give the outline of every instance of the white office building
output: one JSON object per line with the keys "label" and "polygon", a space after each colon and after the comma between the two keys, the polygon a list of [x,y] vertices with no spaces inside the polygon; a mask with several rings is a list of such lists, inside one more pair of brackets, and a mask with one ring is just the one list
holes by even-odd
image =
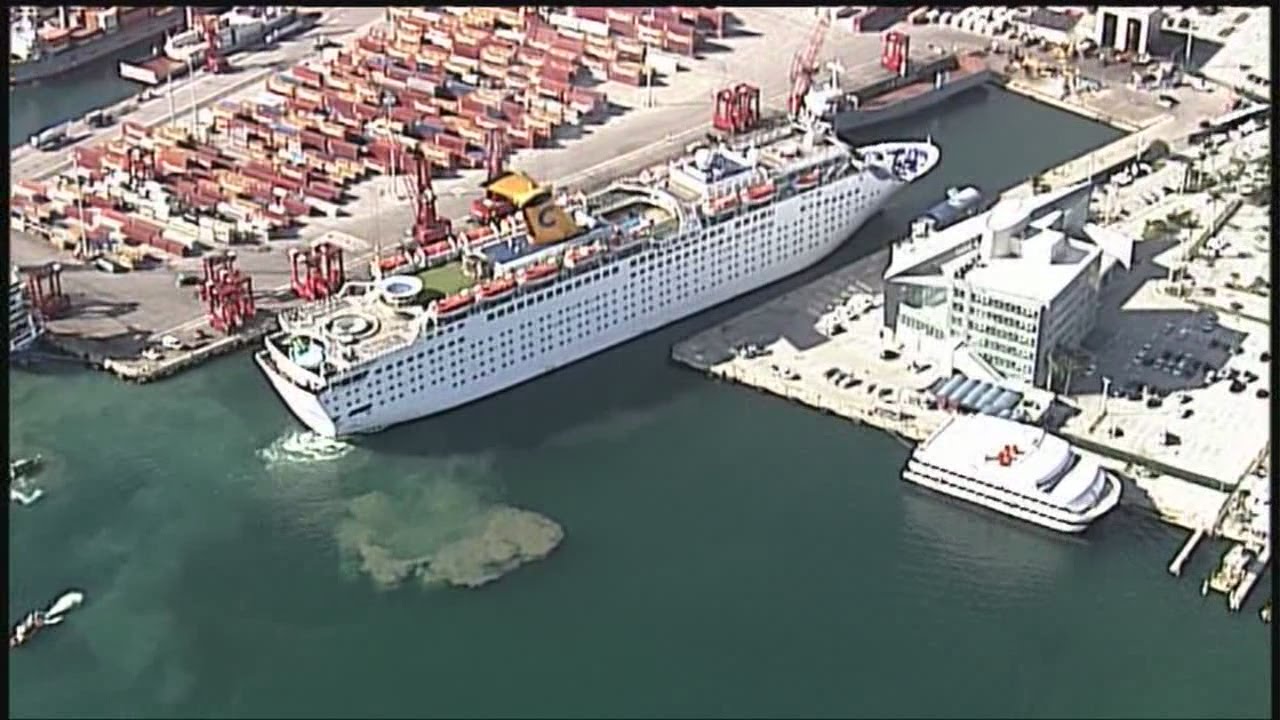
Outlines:
{"label": "white office building", "polygon": [[1083,184],[1032,197],[1001,200],[991,210],[936,232],[918,224],[907,238],[895,244],[885,274],[884,335],[904,350],[994,381],[1019,381],[1046,388],[1055,349],[1078,347],[1096,323],[1099,290],[1104,274],[1117,264],[1129,267],[1132,255],[1132,241],[1087,221],[1092,185]]}

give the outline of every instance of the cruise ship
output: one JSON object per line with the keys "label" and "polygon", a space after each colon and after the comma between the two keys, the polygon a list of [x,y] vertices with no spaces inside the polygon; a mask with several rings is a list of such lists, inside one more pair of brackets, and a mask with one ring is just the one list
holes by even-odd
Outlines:
{"label": "cruise ship", "polygon": [[40,336],[42,329],[31,308],[21,276],[16,267],[11,266],[11,279],[9,301],[10,347],[10,355],[17,355],[29,349]]}
{"label": "cruise ship", "polygon": [[575,199],[557,195],[515,172],[488,186],[513,185],[503,192],[517,209],[510,227],[481,239],[448,240],[426,248],[426,255],[448,263],[417,275],[396,275],[365,283],[349,283],[339,295],[280,315],[280,330],[269,336],[254,358],[296,417],[322,436],[344,436],[372,432],[479,400],[798,272],[830,254],[903,187],[933,170],[940,156],[932,142],[889,142],[853,148],[838,139],[827,124],[776,122],[728,142],[707,140],[656,171]]}
{"label": "cruise ship", "polygon": [[1101,468],[1097,460],[1082,455],[1066,441],[1042,429],[989,415],[956,416],[950,419],[915,450],[901,473],[905,480],[1046,528],[1068,533],[1081,533],[1094,521],[1117,506],[1122,489],[1118,477]]}
{"label": "cruise ship", "polygon": [[176,6],[146,6],[134,7],[112,6],[11,6],[9,10],[10,24],[10,86],[46,79],[65,73],[141,42],[164,35],[181,27],[186,19]]}

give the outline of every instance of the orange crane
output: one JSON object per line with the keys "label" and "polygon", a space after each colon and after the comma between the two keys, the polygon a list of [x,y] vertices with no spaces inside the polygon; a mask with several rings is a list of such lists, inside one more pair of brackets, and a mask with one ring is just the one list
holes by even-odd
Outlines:
{"label": "orange crane", "polygon": [[803,108],[804,98],[811,86],[813,76],[816,71],[816,61],[831,23],[831,12],[827,9],[821,15],[805,46],[797,52],[793,58],[790,70],[791,90],[788,99],[788,114],[794,119],[799,117]]}

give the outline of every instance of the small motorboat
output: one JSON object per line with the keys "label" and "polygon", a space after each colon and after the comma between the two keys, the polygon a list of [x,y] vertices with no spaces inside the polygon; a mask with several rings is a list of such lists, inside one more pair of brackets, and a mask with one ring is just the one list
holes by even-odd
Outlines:
{"label": "small motorboat", "polygon": [[27,614],[19,624],[14,627],[9,636],[9,645],[11,649],[22,646],[31,639],[47,624],[45,614],[39,610]]}
{"label": "small motorboat", "polygon": [[11,482],[17,479],[26,477],[35,473],[39,468],[42,462],[42,456],[36,455],[32,458],[25,458],[11,459],[9,466],[9,474]]}
{"label": "small motorboat", "polygon": [[9,644],[11,649],[22,646],[28,642],[45,627],[62,623],[65,619],[66,614],[83,603],[85,595],[78,591],[68,591],[61,596],[45,610],[30,611],[11,631],[9,638]]}

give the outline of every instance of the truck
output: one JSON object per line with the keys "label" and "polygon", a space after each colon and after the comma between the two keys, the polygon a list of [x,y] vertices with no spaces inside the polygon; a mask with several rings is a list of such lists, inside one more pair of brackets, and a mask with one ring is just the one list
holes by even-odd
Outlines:
{"label": "truck", "polygon": [[37,150],[44,151],[55,149],[65,142],[68,136],[69,124],[61,124],[43,130],[31,136],[29,140],[30,146]]}

